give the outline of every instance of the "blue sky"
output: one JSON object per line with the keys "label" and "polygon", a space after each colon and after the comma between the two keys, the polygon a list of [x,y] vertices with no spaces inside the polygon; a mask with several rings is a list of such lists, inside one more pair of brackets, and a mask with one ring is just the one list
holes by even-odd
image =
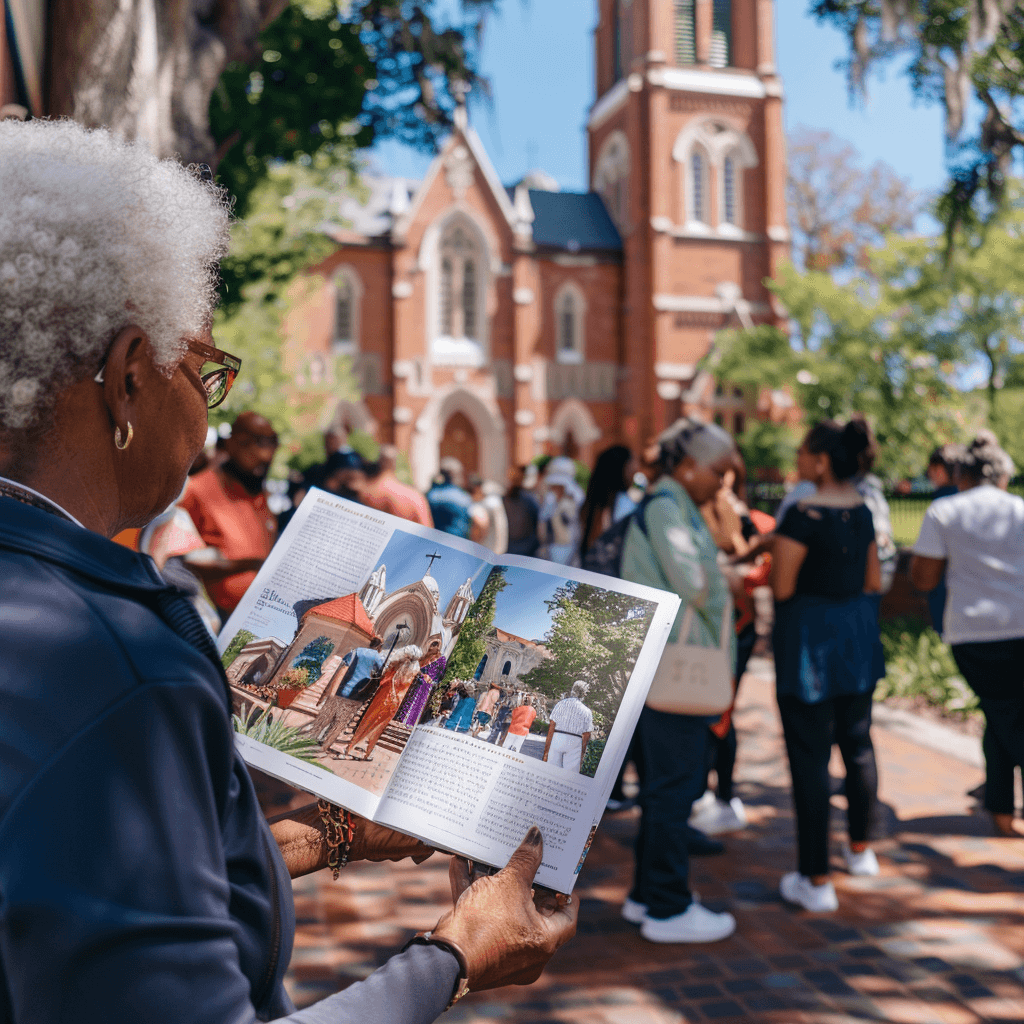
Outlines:
{"label": "blue sky", "polygon": [[[492,102],[471,96],[471,120],[504,182],[511,183],[536,166],[553,175],[566,190],[586,189],[586,114],[594,99],[592,33],[596,20],[596,0],[503,0],[501,14],[488,22],[482,55],[482,71],[492,80]],[[849,105],[844,74],[833,66],[845,53],[845,40],[836,30],[820,27],[805,13],[810,0],[776,0],[777,60],[786,90],[786,120],[789,130],[799,125],[829,130],[852,143],[863,155],[866,165],[884,159],[919,190],[939,190],[944,180],[942,114],[939,107],[914,105],[907,81],[895,64],[882,79],[871,79],[868,104]],[[430,158],[393,143],[376,147],[369,155],[382,172],[417,178],[423,176]]]}
{"label": "blue sky", "polygon": [[431,574],[438,583],[441,599],[440,605],[442,613],[452,597],[468,578],[472,578],[474,595],[478,597],[490,567],[482,564],[478,558],[447,548],[437,547],[433,542],[396,530],[377,563],[383,562],[386,566],[386,593],[391,592],[423,578],[429,562],[426,556],[433,552],[441,553],[442,558],[433,562]]}
{"label": "blue sky", "polygon": [[551,617],[544,602],[551,598],[555,590],[566,581],[562,578],[516,567],[506,567],[506,579],[509,585],[497,595],[494,623],[497,627],[528,640],[542,640],[550,625]]}

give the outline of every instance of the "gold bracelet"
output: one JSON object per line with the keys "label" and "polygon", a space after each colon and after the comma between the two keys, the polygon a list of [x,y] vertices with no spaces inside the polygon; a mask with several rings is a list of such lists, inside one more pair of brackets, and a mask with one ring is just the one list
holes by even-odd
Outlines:
{"label": "gold bracelet", "polygon": [[327,865],[332,871],[334,881],[339,878],[340,870],[348,864],[355,828],[351,813],[346,809],[341,808],[321,798],[317,805],[321,820],[325,828],[325,838],[328,849]]}

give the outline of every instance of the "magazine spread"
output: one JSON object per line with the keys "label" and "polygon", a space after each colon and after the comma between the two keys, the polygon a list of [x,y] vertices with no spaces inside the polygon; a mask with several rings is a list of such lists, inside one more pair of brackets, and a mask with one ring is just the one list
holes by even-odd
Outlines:
{"label": "magazine spread", "polygon": [[536,882],[567,894],[572,889],[620,766],[680,603],[673,594],[541,560],[493,553],[484,548],[312,488],[217,640],[231,689],[237,742],[247,763],[275,777],[434,846],[495,867],[503,866],[533,823],[543,831],[544,857]]}

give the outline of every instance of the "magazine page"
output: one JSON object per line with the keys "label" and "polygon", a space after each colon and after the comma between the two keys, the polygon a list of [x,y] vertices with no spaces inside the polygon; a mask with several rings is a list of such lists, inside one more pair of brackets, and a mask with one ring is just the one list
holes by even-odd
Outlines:
{"label": "magazine page", "polygon": [[536,882],[566,893],[572,890],[623,759],[680,603],[676,595],[553,563],[512,556],[496,556],[502,563],[490,567],[453,647],[443,678],[411,737],[377,810],[377,821],[493,867],[503,867],[531,825],[538,824],[544,839],[544,857]]}
{"label": "magazine page", "polygon": [[414,728],[438,685],[468,614],[488,578],[490,552],[473,544],[373,510],[314,488],[306,496],[217,640],[232,694],[236,741],[246,761],[269,775],[372,818]]}

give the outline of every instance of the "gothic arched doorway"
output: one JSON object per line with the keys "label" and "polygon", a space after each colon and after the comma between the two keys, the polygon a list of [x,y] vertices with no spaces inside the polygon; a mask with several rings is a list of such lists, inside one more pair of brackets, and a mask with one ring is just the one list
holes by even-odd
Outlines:
{"label": "gothic arched doorway", "polygon": [[440,458],[453,457],[459,460],[467,474],[478,473],[480,468],[479,440],[476,429],[470,419],[462,411],[457,411],[446,422],[439,448]]}

